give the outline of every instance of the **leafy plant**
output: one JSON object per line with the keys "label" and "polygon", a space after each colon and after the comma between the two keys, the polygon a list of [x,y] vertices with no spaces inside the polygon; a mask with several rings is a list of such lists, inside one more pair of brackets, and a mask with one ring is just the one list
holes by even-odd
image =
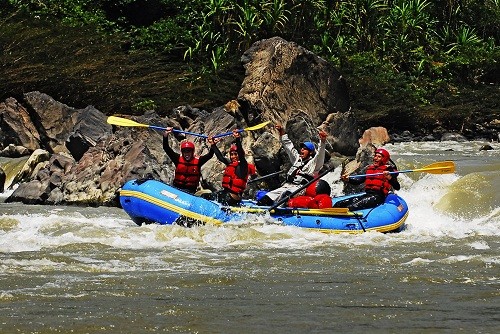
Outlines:
{"label": "leafy plant", "polygon": [[284,32],[287,24],[290,18],[291,12],[286,6],[286,0],[269,0],[262,3],[261,7],[262,11],[262,22],[266,30],[268,35],[273,35]]}
{"label": "leafy plant", "polygon": [[139,101],[132,105],[132,109],[137,112],[143,113],[143,112],[156,109],[158,107],[157,106],[154,100],[150,99],[146,99]]}
{"label": "leafy plant", "polygon": [[[378,61],[373,63],[405,76],[416,85],[427,85],[424,80],[453,81],[454,77],[471,78],[484,66],[490,68],[497,65],[498,46],[500,42],[500,0],[435,1],[424,0],[244,0],[235,2],[231,0],[191,0],[187,2],[176,0],[1,0],[9,5],[0,7],[6,13],[20,10],[42,20],[61,22],[66,25],[93,27],[99,33],[120,35],[129,48],[161,52],[188,63],[193,71],[216,76],[231,64],[237,62],[240,54],[257,40],[277,35],[298,43],[340,66],[362,65],[352,59],[365,58],[368,53]],[[464,73],[464,67],[468,75],[455,75],[457,73]],[[135,8],[142,8],[139,13]]]}
{"label": "leafy plant", "polygon": [[238,46],[241,51],[247,49],[254,40],[257,39],[259,29],[264,19],[261,18],[259,10],[254,6],[250,0],[245,0],[242,5],[237,4],[236,7],[238,10],[238,14],[233,23],[236,27],[236,32],[241,40]]}

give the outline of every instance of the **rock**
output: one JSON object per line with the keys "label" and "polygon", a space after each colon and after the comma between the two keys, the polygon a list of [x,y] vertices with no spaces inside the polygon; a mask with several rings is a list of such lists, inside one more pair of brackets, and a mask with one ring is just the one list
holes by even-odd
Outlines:
{"label": "rock", "polygon": [[[375,147],[372,143],[366,143],[366,145],[360,147],[357,152],[355,159],[344,165],[341,174],[353,174],[351,175],[359,174],[363,172],[365,167],[372,163]],[[346,194],[350,194],[362,192],[364,191],[364,184],[356,185],[345,183],[343,191]]]}
{"label": "rock", "polygon": [[0,153],[0,156],[14,158],[22,157],[23,156],[27,156],[31,153],[26,147],[12,144],[9,144],[8,146],[3,149]]}
{"label": "rock", "polygon": [[371,127],[363,133],[363,136],[359,139],[359,143],[361,147],[364,147],[370,144],[374,145],[376,147],[382,146],[390,141],[390,138],[387,131],[388,130],[383,127]]}
{"label": "rock", "polygon": [[493,147],[491,145],[487,144],[482,146],[481,146],[479,150],[481,151],[488,150],[493,150]]}
{"label": "rock", "polygon": [[422,141],[436,141],[436,139],[432,134],[428,134],[430,135],[427,135],[423,137],[422,136]]}
{"label": "rock", "polygon": [[15,146],[22,146],[26,148],[31,152],[41,147],[40,146],[40,135],[32,121],[26,108],[19,103],[15,98],[9,98],[0,104],[0,142],[4,145],[11,144]]}
{"label": "rock", "polygon": [[43,144],[42,147],[51,153],[67,153],[72,155],[78,161],[89,147],[95,146],[98,141],[103,140],[111,134],[112,129],[111,125],[107,124],[105,115],[93,107],[89,106],[83,109],[75,109],[55,100],[46,94],[35,91],[24,94],[24,98],[30,110],[33,123],[37,125],[37,129],[40,134],[40,140]]}
{"label": "rock", "polygon": [[21,202],[25,204],[47,204],[46,201],[51,191],[49,182],[47,181],[32,180],[26,183],[21,183],[14,191],[6,200],[5,203],[14,202]]}
{"label": "rock", "polygon": [[42,163],[45,161],[49,160],[49,154],[47,151],[40,149],[36,149],[31,155],[24,163],[21,168],[13,172],[10,179],[6,182],[5,187],[7,190],[12,185],[21,182],[25,182],[30,181],[33,177],[33,172],[38,164]]}
{"label": "rock", "polygon": [[55,100],[46,94],[35,91],[23,94],[25,101],[32,112],[33,122],[38,125],[37,130],[39,131],[41,140],[44,143],[43,148],[52,153],[64,152],[69,153],[65,145],[66,140],[76,122],[78,115],[74,108],[68,106]]}
{"label": "rock", "polygon": [[326,131],[332,136],[327,139],[328,144],[327,149],[341,154],[350,156],[355,154],[358,147],[359,129],[353,113],[348,111],[340,114],[340,112],[329,114],[326,119],[318,128]]}
{"label": "rock", "polygon": [[[72,166],[71,170],[63,175],[61,189],[63,196],[57,194],[48,198],[57,199],[66,204],[109,205],[117,205],[117,191],[126,181],[136,178],[143,178],[147,176],[166,182],[165,168],[154,158],[144,141],[133,137],[131,132],[125,131],[118,135],[114,135],[92,147]],[[136,136],[141,136],[141,133],[135,133]]]}
{"label": "rock", "polygon": [[316,124],[320,124],[332,112],[347,112],[350,106],[348,94],[345,82],[340,73],[332,67],[329,63],[302,47],[278,37],[273,37],[253,44],[242,56],[242,62],[247,73],[238,96],[241,111],[248,121],[252,121],[252,115],[258,116],[261,114],[249,109],[250,105],[262,112],[266,112],[267,116],[273,116],[272,121],[283,123],[290,118],[292,111],[303,110],[311,114]]}
{"label": "rock", "polygon": [[444,133],[441,137],[440,141],[452,141],[463,142],[467,141],[467,138],[466,138],[462,135],[461,134],[448,132],[449,133]]}
{"label": "rock", "polygon": [[[288,170],[291,165],[288,158],[284,152],[280,155],[281,146],[281,142],[269,132],[265,132],[253,143],[252,150],[255,156],[254,163],[261,174],[262,175],[267,175],[282,170]],[[265,188],[272,189],[279,187],[283,178],[283,175],[278,175],[266,179],[261,183],[256,183],[256,189],[260,186]]]}
{"label": "rock", "polygon": [[4,192],[4,188],[6,177],[6,175],[2,168],[0,168],[0,193],[2,193]]}
{"label": "rock", "polygon": [[[346,133],[342,131],[347,122],[352,122],[353,118],[337,116],[340,124],[329,122],[334,117],[330,114],[347,113],[350,109],[349,97],[346,83],[341,74],[327,62],[304,48],[278,37],[274,37],[254,43],[242,56],[242,62],[247,72],[238,96],[239,111],[245,123],[252,125],[267,120],[285,125],[292,142],[301,142],[308,136],[317,135],[316,127],[326,121],[337,138],[329,142],[344,143],[337,149],[343,149],[347,147],[346,151],[355,151],[358,145],[356,141],[357,136],[352,136],[352,131]],[[302,127],[303,131],[295,132],[289,129]]]}
{"label": "rock", "polygon": [[71,154],[76,160],[80,160],[84,153],[91,147],[95,146],[97,142],[103,140],[112,134],[112,126],[106,122],[107,117],[101,112],[96,109],[92,106],[90,106],[78,112],[76,123],[69,135],[66,141],[66,146]]}

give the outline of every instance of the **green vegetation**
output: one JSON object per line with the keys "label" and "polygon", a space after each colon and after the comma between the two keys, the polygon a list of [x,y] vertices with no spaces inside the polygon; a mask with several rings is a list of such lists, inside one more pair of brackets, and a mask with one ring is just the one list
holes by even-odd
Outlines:
{"label": "green vegetation", "polygon": [[[119,43],[119,47],[129,54],[167,57],[169,62],[182,64],[184,81],[191,87],[199,85],[201,81],[208,90],[223,83],[228,85],[228,76],[242,75],[234,72],[242,53],[255,41],[275,36],[296,42],[339,67],[348,78],[355,93],[354,100],[356,107],[370,111],[377,107],[361,99],[374,94],[366,91],[362,94],[363,89],[376,91],[375,103],[384,97],[391,101],[411,101],[417,105],[428,105],[442,98],[443,93],[456,94],[459,87],[472,87],[484,81],[483,76],[498,69],[500,56],[500,0],[452,0],[448,1],[408,0],[226,0],[0,0],[0,15],[5,25],[13,17],[52,23],[56,26],[62,25],[85,30],[87,35],[98,34],[102,39]],[[155,106],[165,106],[165,102],[151,96],[141,96],[131,103],[136,111]]]}
{"label": "green vegetation", "polygon": [[340,65],[361,65],[353,60],[361,57],[374,58],[380,63],[389,63],[394,72],[414,77],[430,77],[447,81],[454,78],[458,80],[474,80],[486,66],[495,66],[500,54],[498,46],[500,42],[500,0],[477,0],[434,2],[427,0],[339,0],[335,1],[317,0],[246,0],[242,1],[222,0],[177,1],[171,0],[44,0],[6,0],[12,8],[26,11],[32,16],[58,20],[74,26],[95,26],[99,32],[121,33],[129,39],[133,49],[146,49],[169,53],[179,49],[183,51],[184,57],[202,71],[216,73],[232,60],[231,54],[238,56],[257,40],[277,35],[297,43]]}

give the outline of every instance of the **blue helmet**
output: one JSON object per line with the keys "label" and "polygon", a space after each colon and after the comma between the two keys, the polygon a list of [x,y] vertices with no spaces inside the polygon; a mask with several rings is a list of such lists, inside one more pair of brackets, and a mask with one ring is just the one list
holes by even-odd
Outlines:
{"label": "blue helmet", "polygon": [[300,144],[300,147],[303,148],[307,149],[308,151],[313,152],[315,151],[315,145],[311,142],[304,142]]}

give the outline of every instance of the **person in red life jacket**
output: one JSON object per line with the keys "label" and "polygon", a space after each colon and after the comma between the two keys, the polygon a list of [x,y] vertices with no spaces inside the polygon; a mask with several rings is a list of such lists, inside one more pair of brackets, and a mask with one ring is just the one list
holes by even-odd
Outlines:
{"label": "person in red life jacket", "polygon": [[332,198],[330,197],[331,189],[330,185],[325,180],[319,179],[311,184],[307,187],[304,195],[292,198],[288,202],[288,207],[295,208],[304,208],[317,209],[332,208]]}
{"label": "person in red life jacket", "polygon": [[390,155],[388,151],[382,148],[378,148],[374,153],[373,164],[366,167],[364,174],[374,174],[381,173],[380,175],[366,176],[357,177],[355,176],[349,177],[348,173],[341,176],[342,181],[351,184],[357,185],[365,182],[365,194],[336,202],[333,207],[347,207],[350,211],[374,207],[384,203],[387,196],[390,191],[400,189],[400,185],[397,179],[397,174],[391,174],[390,172],[396,171],[394,167],[388,164],[390,159]]}
{"label": "person in red life jacket", "polygon": [[247,162],[241,142],[240,134],[237,130],[233,130],[233,136],[235,139],[235,143],[231,145],[229,153],[230,160],[224,157],[216,145],[216,141],[211,137],[207,138],[218,160],[226,165],[223,175],[222,182],[222,191],[217,192],[214,199],[220,203],[225,205],[236,206],[240,204],[242,197],[242,195],[246,188],[248,178],[256,175],[256,169],[254,165]]}
{"label": "person in red life jacket", "polygon": [[168,138],[173,129],[172,127],[167,127],[163,135],[163,148],[167,155],[175,165],[175,173],[173,183],[175,187],[189,193],[195,193],[199,185],[201,178],[201,167],[209,160],[213,157],[214,153],[212,147],[207,154],[200,156],[195,156],[195,146],[193,142],[187,141],[181,142],[180,147],[181,153],[179,154],[172,149],[169,144]]}

